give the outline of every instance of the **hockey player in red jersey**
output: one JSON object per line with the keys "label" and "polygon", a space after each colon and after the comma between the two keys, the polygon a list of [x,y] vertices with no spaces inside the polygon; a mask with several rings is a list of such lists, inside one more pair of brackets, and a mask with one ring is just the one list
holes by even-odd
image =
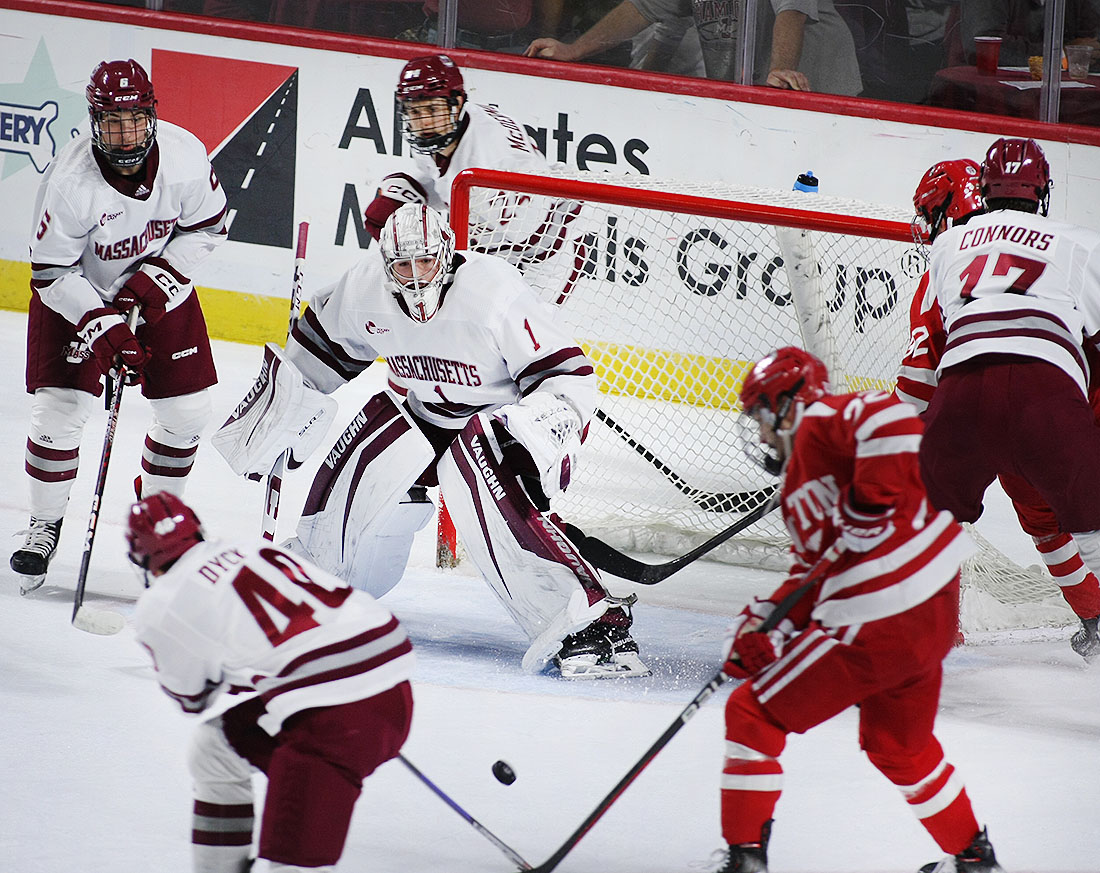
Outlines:
{"label": "hockey player in red jersey", "polygon": [[[198,723],[187,758],[193,781],[192,859],[195,873],[238,873],[245,870],[286,873],[331,873],[342,852],[350,820],[364,778],[399,753],[411,725],[414,655],[404,629],[386,608],[322,570],[260,538],[253,541],[207,540],[195,513],[172,493],[161,491],[132,506],[128,521],[129,559],[145,571],[147,586],[133,616],[137,641],[149,652],[162,690],[188,714],[205,712],[223,690],[252,696]],[[266,773],[267,785],[258,840],[258,862],[250,866],[254,819],[252,771]]]}
{"label": "hockey player in red jersey", "polygon": [[[154,417],[142,450],[143,495],[164,489],[181,493],[211,411],[207,390],[217,379],[202,311],[188,274],[225,239],[226,199],[201,142],[184,129],[158,120],[153,86],[145,70],[134,59],[99,63],[86,89],[92,133],[78,136],[61,149],[46,171],[38,192],[31,246],[31,296],[28,321],[26,387],[33,396],[25,466],[30,486],[30,524],[23,543],[10,560],[25,593],[42,585],[57,543],[71,488],[76,477],[81,436],[104,377],[121,360],[131,375],[137,375]],[[126,323],[125,314],[137,306],[141,313],[135,332]]]}
{"label": "hockey player in red jersey", "polygon": [[981,167],[980,186],[987,212],[938,233],[931,250],[929,289],[947,323],[937,385],[925,415],[927,434],[921,449],[922,470],[933,505],[950,510],[963,522],[978,519],[986,486],[997,476],[1014,503],[1024,530],[1031,534],[1083,625],[1070,643],[1086,659],[1100,654],[1097,628],[1100,597],[1095,575],[1100,569],[1100,511],[1092,491],[1100,476],[1100,435],[1096,424],[1100,398],[1088,386],[1096,351],[1090,339],[1100,328],[1100,234],[1046,218],[1051,172],[1041,149],[1033,140],[1001,139],[992,145]]}
{"label": "hockey player in red jersey", "polygon": [[[1100,585],[1095,574],[1085,566],[1072,536],[1060,529],[1053,511],[1039,493],[1021,476],[1002,472],[998,477],[1005,492],[1011,499],[1023,530],[1031,536],[1048,570],[1059,585],[1065,600],[1083,624],[1071,639],[1071,648],[1087,660],[1100,654],[1100,636],[1097,631],[1100,608]],[[925,172],[914,194],[915,221],[921,228],[920,237],[930,243],[949,227],[965,224],[971,217],[985,212],[980,186],[981,166],[976,162],[965,159],[938,163]],[[938,380],[937,372],[947,339],[940,307],[928,284],[929,279],[927,271],[921,278],[910,308],[910,341],[902,360],[895,393],[899,398],[911,403],[923,414],[931,401]],[[1096,415],[1100,420],[1100,392],[1097,388],[1099,360],[1091,365],[1090,401]]]}
{"label": "hockey player in red jersey", "polygon": [[[975,547],[951,514],[930,509],[916,462],[922,427],[914,408],[881,391],[830,395],[824,363],[803,350],[786,346],[758,362],[746,378],[739,398],[763,449],[767,468],[782,475],[781,502],[784,520],[792,540],[790,577],[768,598],[749,604],[729,628],[724,670],[744,680],[726,702],[726,755],[721,784],[721,823],[728,850],[722,873],[764,873],[774,808],[782,790],[780,758],[789,732],[803,733],[855,704],[859,706],[860,744],[872,762],[900,791],[947,857],[921,871],[983,873],[999,869],[984,828],[980,830],[961,780],[932,732],[942,680],[942,660],[951,649],[957,624],[959,566]],[[786,595],[802,586],[808,572],[818,578],[775,629],[767,634],[755,631]]]}
{"label": "hockey player in red jersey", "polygon": [[211,441],[238,474],[265,473],[288,445],[299,460],[307,456],[331,419],[322,412],[328,395],[383,357],[389,370],[389,389],[379,392],[357,414],[329,451],[310,488],[292,547],[350,583],[380,597],[402,579],[416,532],[427,524],[435,509],[425,490],[438,484],[470,559],[529,641],[522,667],[536,673],[553,661],[563,677],[580,679],[648,675],[631,634],[629,603],[608,593],[596,569],[581,556],[549,509],[551,499],[569,486],[583,436],[594,414],[599,386],[591,361],[558,323],[555,309],[538,299],[517,269],[499,258],[455,249],[453,236],[438,211],[408,203],[387,218],[379,246],[332,285],[316,292],[283,351],[270,343],[260,379]]}

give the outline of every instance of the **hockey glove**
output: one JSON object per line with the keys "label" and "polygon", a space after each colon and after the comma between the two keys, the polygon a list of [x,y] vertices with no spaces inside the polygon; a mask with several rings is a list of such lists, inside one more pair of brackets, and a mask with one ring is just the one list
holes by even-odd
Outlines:
{"label": "hockey glove", "polygon": [[857,509],[852,505],[850,490],[846,490],[840,497],[833,513],[833,522],[837,531],[838,539],[846,549],[858,553],[867,553],[885,542],[895,533],[896,529],[891,519],[895,511],[894,507],[877,508],[873,510]]}
{"label": "hockey glove", "polygon": [[775,609],[775,604],[767,600],[750,603],[740,615],[735,618],[726,631],[723,651],[724,657],[723,672],[734,678],[748,678],[758,672],[778,658],[784,643],[784,635],[776,629],[763,634],[756,630]]}
{"label": "hockey glove", "polygon": [[324,438],[337,409],[337,403],[334,399],[305,384],[302,375],[277,345],[267,343],[261,370],[252,387],[225,422],[211,438],[211,442],[237,475],[266,475],[286,448],[292,449],[292,460],[303,461],[316,449]]}
{"label": "hockey glove", "polygon": [[364,225],[373,238],[377,240],[386,221],[399,207],[407,203],[426,203],[427,199],[417,185],[408,177],[402,174],[395,174],[384,178],[376,191],[376,195],[364,212]]}
{"label": "hockey glove", "polygon": [[146,324],[154,325],[172,308],[184,299],[194,289],[190,280],[178,273],[162,258],[147,258],[136,272],[130,276],[114,298],[113,303],[120,312],[126,312],[136,306],[141,307],[141,315]]}
{"label": "hockey glove", "polygon": [[125,368],[124,382],[130,386],[140,381],[142,371],[149,358],[149,354],[139,342],[118,311],[110,306],[91,310],[84,315],[77,326],[77,336],[90,347],[102,372],[112,378],[118,379],[120,366]]}
{"label": "hockey glove", "polygon": [[576,454],[580,447],[582,426],[580,416],[571,404],[547,392],[535,392],[516,403],[504,405],[495,411],[493,416],[523,448],[529,456],[546,498],[551,498],[567,489],[576,463]]}

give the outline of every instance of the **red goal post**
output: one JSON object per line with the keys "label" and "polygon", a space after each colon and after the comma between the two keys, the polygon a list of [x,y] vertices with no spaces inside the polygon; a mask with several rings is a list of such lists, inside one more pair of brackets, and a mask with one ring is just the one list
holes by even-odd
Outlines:
{"label": "red goal post", "polygon": [[[913,239],[908,214],[894,208],[801,192],[553,169],[546,177],[479,169],[462,171],[453,184],[450,216],[458,248],[491,252],[515,263],[543,299],[558,306],[564,323],[585,349],[601,377],[601,405],[582,452],[574,485],[553,504],[563,518],[621,548],[675,555],[690,549],[759,504],[774,481],[743,456],[737,395],[747,368],[769,350],[788,343],[805,347],[827,362],[835,390],[893,389],[898,363],[909,337],[907,309],[926,260]],[[1049,577],[1019,568],[984,543],[981,555],[966,568],[968,596],[975,601],[970,629],[1067,623],[1071,618]],[[720,560],[778,569],[785,567],[788,538],[775,512],[714,554]],[[440,512],[439,556],[457,557],[459,548],[445,511]]]}

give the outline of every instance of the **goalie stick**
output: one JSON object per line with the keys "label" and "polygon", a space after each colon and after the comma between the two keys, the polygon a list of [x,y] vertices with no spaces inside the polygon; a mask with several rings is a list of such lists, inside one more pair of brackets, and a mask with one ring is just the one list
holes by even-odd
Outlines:
{"label": "goalie stick", "polygon": [[532,866],[521,857],[518,853],[497,837],[483,825],[461,807],[414,765],[402,754],[398,754],[398,759],[420,780],[462,818],[500,850],[510,861],[524,871],[532,870]]}
{"label": "goalie stick", "polygon": [[[698,711],[704,702],[730,678],[720,669],[703,687],[664,732],[649,748],[556,852],[542,864],[530,869],[532,873],[550,873],[591,829],[657,755]],[[774,629],[815,584],[841,553],[835,546],[827,550],[822,556],[804,575],[804,582],[785,596],[776,606],[774,610],[753,632],[766,633]]]}
{"label": "goalie stick", "polygon": [[644,445],[637,441],[633,435],[601,409],[597,407],[595,411],[596,416],[612,430],[638,454],[662,474],[674,487],[702,509],[711,512],[738,513],[757,506],[768,499],[767,489],[755,491],[723,492],[709,492],[692,486]]}
{"label": "goalie stick", "polygon": [[661,564],[648,564],[634,559],[598,538],[589,536],[572,524],[564,523],[564,529],[567,537],[577,546],[583,557],[598,568],[621,578],[645,585],[657,584],[695,561],[760,520],[778,505],[780,492],[777,484],[769,491],[759,492],[758,499],[766,497],[765,501],[749,512],[732,525],[680,557]]}
{"label": "goalie stick", "polygon": [[[285,450],[278,458],[265,480],[265,494],[262,524],[262,537],[273,542],[276,531],[278,511],[283,477],[285,473],[290,454],[289,450]],[[297,238],[296,252],[290,301],[290,312],[287,333],[288,340],[300,315],[305,257],[308,237],[309,223],[304,221],[299,224]]]}
{"label": "goalie stick", "polygon": [[[112,611],[96,610],[84,605],[85,590],[104,489],[116,431],[127,368],[120,365],[119,376],[111,392],[107,424],[99,468],[95,485],[85,542],[74,595],[74,602],[71,622],[74,627],[85,632],[102,635],[112,635],[118,633],[125,625],[125,617]],[[132,333],[139,316],[139,308],[133,307],[127,315],[127,325]]]}

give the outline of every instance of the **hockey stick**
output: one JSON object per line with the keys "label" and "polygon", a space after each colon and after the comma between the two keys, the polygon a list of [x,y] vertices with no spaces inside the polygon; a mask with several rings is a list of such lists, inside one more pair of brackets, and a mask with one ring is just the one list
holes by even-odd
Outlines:
{"label": "hockey stick", "polygon": [[[703,687],[657,740],[649,748],[556,852],[542,864],[531,869],[532,873],[550,873],[577,844],[658,754],[699,710],[704,703],[729,677],[720,669]],[[775,628],[814,585],[839,554],[839,550],[831,547],[805,574],[803,584],[790,592],[778,603],[773,611],[753,632],[766,633]]]}
{"label": "hockey stick", "polygon": [[579,549],[583,557],[598,568],[621,578],[647,585],[657,584],[757,522],[774,509],[779,503],[779,486],[773,486],[770,492],[763,490],[755,495],[758,499],[767,494],[765,502],[746,514],[735,523],[682,556],[661,564],[648,564],[632,558],[597,538],[588,536],[578,528],[568,523],[564,525],[566,535]]}
{"label": "hockey stick", "polygon": [[737,513],[759,505],[760,501],[767,500],[767,489],[756,491],[724,492],[709,492],[693,487],[644,445],[639,442],[622,426],[601,409],[597,408],[594,414],[621,438],[638,454],[656,469],[677,489],[703,510],[714,512]]}
{"label": "hockey stick", "polygon": [[[85,632],[102,635],[112,635],[118,633],[125,625],[125,618],[117,613],[93,609],[84,605],[84,595],[103,494],[118,420],[126,373],[126,367],[120,366],[119,376],[113,387],[103,448],[93,496],[87,532],[74,597],[74,603],[71,621],[73,626]],[[127,315],[127,325],[132,332],[139,316],[139,308],[133,307]]]}
{"label": "hockey stick", "polygon": [[496,836],[454,801],[402,754],[398,754],[398,759],[421,781],[461,817],[495,846],[513,863],[524,871],[532,870],[531,865],[527,862],[514,850]]}
{"label": "hockey stick", "polygon": [[[266,478],[265,495],[262,525],[262,537],[273,542],[276,531],[279,503],[283,478],[289,458],[289,450],[285,450],[279,457]],[[290,302],[290,311],[287,334],[289,338],[300,315],[303,275],[309,226],[309,222],[300,222],[298,229],[295,261]]]}

